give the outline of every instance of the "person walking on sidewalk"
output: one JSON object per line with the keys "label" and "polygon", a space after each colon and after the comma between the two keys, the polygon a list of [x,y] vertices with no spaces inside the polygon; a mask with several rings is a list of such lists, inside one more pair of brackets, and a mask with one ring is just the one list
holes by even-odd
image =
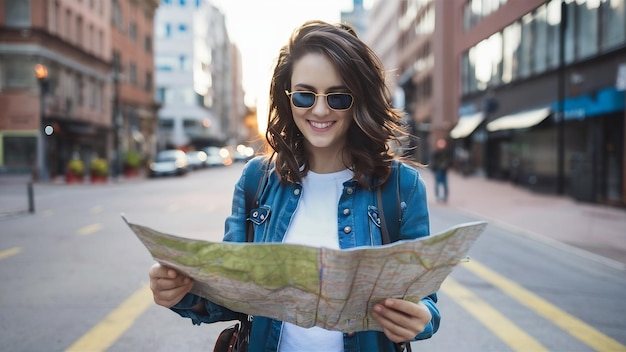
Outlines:
{"label": "person walking on sidewalk", "polygon": [[[401,216],[402,222],[398,233],[390,234],[392,238],[406,240],[429,235],[429,217],[424,183],[415,167],[392,154],[388,142],[405,133],[401,128],[401,114],[389,105],[382,66],[374,52],[361,41],[351,27],[311,20],[295,30],[286,46],[280,50],[270,87],[270,107],[266,137],[270,148],[267,155],[256,157],[245,166],[241,177],[235,187],[231,214],[226,220],[224,241],[245,242],[248,218],[263,210],[266,215],[254,224],[254,242],[279,242],[338,249],[382,245],[381,230],[371,212],[375,207],[378,186],[387,182],[391,174],[400,175]],[[261,316],[253,316],[248,351],[396,351],[396,344],[430,337],[438,330],[440,315],[436,304],[438,295],[432,294],[415,303],[391,297],[375,304],[369,313],[382,327],[383,331],[363,331],[348,333],[323,329],[319,327],[307,328]],[[196,324],[238,319],[240,314],[190,293],[194,281],[169,267],[155,263],[150,270],[150,284],[156,303],[169,308]],[[269,163],[270,168],[264,190],[258,198],[258,208],[246,213],[244,189],[245,179],[261,163]]]}
{"label": "person walking on sidewalk", "polygon": [[439,138],[436,143],[435,150],[432,156],[430,166],[435,175],[435,195],[438,202],[447,202],[449,193],[448,181],[447,176],[448,169],[450,166],[450,154],[448,149],[446,140],[442,138]]}

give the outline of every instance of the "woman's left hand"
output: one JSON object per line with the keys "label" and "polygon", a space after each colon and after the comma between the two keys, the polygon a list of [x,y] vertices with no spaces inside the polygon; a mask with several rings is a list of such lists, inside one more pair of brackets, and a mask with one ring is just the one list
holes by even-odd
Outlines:
{"label": "woman's left hand", "polygon": [[399,299],[389,298],[374,306],[372,314],[373,318],[381,325],[386,336],[395,343],[410,341],[417,335],[423,331],[432,318],[430,311],[422,302],[415,303]]}

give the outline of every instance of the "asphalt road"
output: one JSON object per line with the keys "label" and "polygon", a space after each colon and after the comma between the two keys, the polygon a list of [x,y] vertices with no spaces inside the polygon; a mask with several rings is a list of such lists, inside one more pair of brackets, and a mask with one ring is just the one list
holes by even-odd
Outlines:
{"label": "asphalt road", "polygon": [[[180,178],[146,179],[101,185],[36,185],[34,189],[36,213],[5,213],[0,220],[0,351],[97,351],[211,351],[215,337],[228,323],[195,326],[166,309],[155,305],[146,286],[148,269],[153,262],[147,251],[122,220],[121,213],[133,222],[182,236],[217,241],[221,239],[224,219],[229,213],[233,186],[243,166],[239,164],[228,167],[196,171]],[[414,351],[626,351],[626,306],[622,303],[626,290],[626,279],[623,272],[490,224],[470,253],[471,261],[458,266],[439,292],[442,327],[432,339],[414,343]],[[444,207],[432,206],[431,211],[431,229],[438,231],[463,222],[480,220]],[[12,189],[0,188],[0,197],[25,210],[25,193],[15,185]]]}

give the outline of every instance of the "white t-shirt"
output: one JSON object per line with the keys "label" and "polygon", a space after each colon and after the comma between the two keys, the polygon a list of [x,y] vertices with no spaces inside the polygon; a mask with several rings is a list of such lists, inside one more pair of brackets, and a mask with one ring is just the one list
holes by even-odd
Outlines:
{"label": "white t-shirt", "polygon": [[[325,248],[339,249],[337,212],[339,200],[343,191],[343,183],[351,179],[354,175],[350,169],[328,174],[319,174],[309,171],[302,181],[302,192],[301,197],[286,234],[283,242]],[[316,327],[307,329],[288,323],[284,323],[279,348],[279,352],[304,351],[344,351],[343,334],[338,331],[331,331]]]}

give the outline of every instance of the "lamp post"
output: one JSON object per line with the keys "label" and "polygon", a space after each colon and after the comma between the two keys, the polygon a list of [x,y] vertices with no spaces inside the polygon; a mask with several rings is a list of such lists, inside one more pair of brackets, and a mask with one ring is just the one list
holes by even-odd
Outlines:
{"label": "lamp post", "polygon": [[40,91],[40,110],[38,134],[37,153],[37,165],[38,177],[40,182],[49,182],[49,177],[47,168],[46,141],[44,131],[45,102],[45,98],[48,88],[48,72],[46,66],[42,64],[36,64],[34,67],[36,77],[39,83]]}

